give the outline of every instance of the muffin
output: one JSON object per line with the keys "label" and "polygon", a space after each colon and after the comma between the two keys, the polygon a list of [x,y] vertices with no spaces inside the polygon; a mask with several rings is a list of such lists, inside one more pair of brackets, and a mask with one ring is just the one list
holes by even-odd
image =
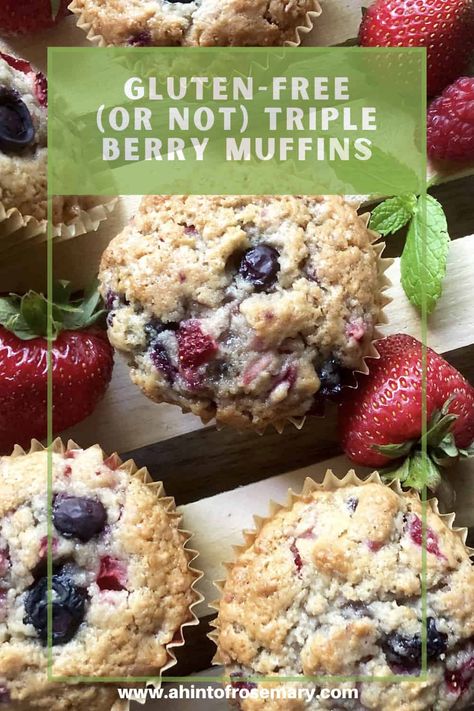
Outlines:
{"label": "muffin", "polygon": [[[474,691],[474,570],[460,532],[451,530],[452,517],[440,517],[434,504],[427,503],[426,601],[428,670],[426,680],[415,681],[421,670],[422,588],[422,506],[419,497],[383,486],[375,474],[363,485],[350,473],[341,485],[330,472],[322,486],[309,481],[302,495],[269,517],[239,551],[236,562],[229,566],[219,606],[216,637],[218,648],[216,661],[225,664],[226,672],[231,676],[242,711],[264,708],[262,701],[242,698],[255,684],[245,679],[256,675],[317,676],[321,687],[358,688],[358,699],[315,699],[310,702],[273,700],[264,707],[281,711],[305,709],[370,709],[376,711],[439,711],[469,707]],[[371,682],[360,678],[399,676],[399,681]],[[358,683],[327,678],[334,677],[358,677]],[[314,683],[295,682],[296,687],[314,689]]]}
{"label": "muffin", "polygon": [[[35,70],[27,61],[0,51],[0,203],[7,217],[12,210],[16,210],[26,219],[33,218],[39,222],[47,220],[47,81],[44,74]],[[53,223],[57,225],[74,223],[82,212],[97,206],[97,199],[90,196],[77,196],[61,197],[55,196],[53,200]]]}
{"label": "muffin", "polygon": [[363,357],[368,354],[383,302],[379,249],[372,244],[375,237],[353,206],[336,196],[154,196],[144,198],[133,221],[113,240],[103,255],[100,274],[102,292],[109,309],[109,337],[114,346],[128,356],[132,379],[151,400],[176,404],[207,422],[215,417],[217,422],[243,429],[251,427],[261,430],[271,423],[278,427],[288,419],[319,411],[324,398],[338,394],[350,371],[363,367]]}
{"label": "muffin", "polygon": [[28,62],[4,53],[0,51],[0,201],[6,210],[17,208],[22,215],[34,216],[38,221],[46,218],[47,146],[47,86],[45,77],[41,72],[36,72]]}
{"label": "muffin", "polygon": [[288,43],[299,43],[298,28],[308,32],[312,25],[308,15],[320,15],[320,8],[317,0],[223,0],[184,0],[178,3],[171,0],[151,0],[145,4],[140,0],[74,0],[69,8],[80,17],[79,25],[89,32],[89,38],[106,45],[144,46],[273,46]]}
{"label": "muffin", "polygon": [[[196,621],[190,608],[198,599],[193,587],[197,574],[189,567],[191,556],[184,546],[188,536],[178,529],[179,517],[174,513],[172,499],[159,498],[160,490],[146,482],[146,470],[136,471],[113,456],[105,459],[98,445],[82,451],[69,443],[69,449],[56,446],[52,456],[53,488],[52,536],[53,578],[52,677],[136,677],[159,674],[174,658],[170,647],[182,644],[182,626]],[[47,451],[38,449],[27,454],[15,452],[13,456],[0,458],[0,518],[1,570],[0,593],[1,608],[0,682],[2,702],[10,709],[48,709],[52,711],[105,711],[111,708],[116,698],[115,688],[102,684],[58,684],[47,680],[47,579],[46,574],[47,544]]]}

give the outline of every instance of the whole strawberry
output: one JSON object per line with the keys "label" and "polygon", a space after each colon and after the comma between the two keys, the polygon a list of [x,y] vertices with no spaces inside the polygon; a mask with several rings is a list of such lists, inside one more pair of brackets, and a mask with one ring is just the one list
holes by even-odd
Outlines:
{"label": "whole strawberry", "polygon": [[372,467],[384,467],[393,460],[404,458],[404,462],[397,475],[408,485],[421,488],[427,474],[429,487],[434,489],[439,482],[438,467],[451,463],[461,456],[472,456],[474,439],[474,389],[458,371],[431,349],[427,349],[426,401],[428,425],[427,443],[431,457],[425,467],[420,467],[420,439],[422,435],[422,344],[411,336],[399,334],[378,341],[376,346],[381,358],[371,361],[370,373],[360,378],[358,389],[349,390],[339,409],[339,425],[342,447],[350,459],[359,464]]}
{"label": "whole strawberry", "polygon": [[359,30],[359,45],[366,47],[426,47],[428,56],[428,95],[433,96],[440,92],[447,85],[466,72],[474,47],[474,5],[472,0],[376,0],[366,11]]}
{"label": "whole strawberry", "polygon": [[53,27],[53,26],[68,13],[67,6],[71,0],[2,0],[0,3],[0,35],[16,35],[33,33]]}
{"label": "whole strawberry", "polygon": [[[48,372],[47,301],[42,295],[30,292],[23,297],[13,296],[0,299],[0,449],[0,454],[9,454],[16,443],[27,447],[32,438],[43,439],[47,433],[47,380]],[[53,309],[53,336],[51,360],[53,399],[53,431],[59,432],[77,423],[90,415],[104,394],[111,378],[113,363],[113,351],[103,330],[94,325],[104,312],[100,310],[97,289],[88,293],[82,301],[69,301],[69,288],[62,282],[56,290],[56,300]]]}
{"label": "whole strawberry", "polygon": [[444,160],[474,160],[474,77],[462,77],[449,87],[436,99],[431,104],[428,111],[427,126],[427,134],[428,154],[430,158]]}

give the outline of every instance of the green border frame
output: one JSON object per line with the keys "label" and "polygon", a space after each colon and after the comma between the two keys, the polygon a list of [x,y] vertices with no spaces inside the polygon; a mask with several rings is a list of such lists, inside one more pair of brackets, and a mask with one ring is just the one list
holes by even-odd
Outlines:
{"label": "green border frame", "polygon": [[[48,173],[48,224],[47,257],[48,323],[48,371],[47,400],[48,416],[47,421],[48,471],[47,481],[48,491],[47,574],[48,580],[47,603],[47,639],[48,661],[47,669],[48,681],[71,684],[83,683],[90,684],[119,684],[164,682],[186,684],[208,683],[227,684],[232,681],[231,676],[208,677],[192,675],[188,676],[163,676],[159,675],[131,677],[57,676],[53,674],[52,616],[53,534],[52,511],[53,489],[52,454],[53,430],[53,389],[51,364],[52,360],[52,330],[53,256],[52,196],[49,192],[50,179]],[[337,675],[309,676],[305,675],[293,676],[257,676],[239,677],[239,681],[257,683],[278,681],[285,683],[290,682],[324,684],[349,682],[354,684],[359,682],[372,683],[423,683],[429,678],[427,659],[427,490],[426,483],[421,493],[422,510],[421,581],[422,621],[421,639],[422,643],[422,661],[420,675],[350,676]],[[427,351],[428,317],[426,291],[422,283],[421,327],[422,359],[422,457],[427,458]],[[421,111],[425,117],[427,108],[426,87],[427,73],[426,52],[420,49],[423,53],[422,69],[420,90],[422,95]],[[423,175],[427,176],[426,131],[426,122],[423,122],[424,129],[422,133],[423,147],[422,155],[423,163]],[[426,229],[423,234],[422,254],[425,260],[427,252]],[[422,198],[426,196],[428,188],[427,177],[424,177],[421,194]],[[426,200],[423,200],[425,218],[423,222],[426,226]]]}

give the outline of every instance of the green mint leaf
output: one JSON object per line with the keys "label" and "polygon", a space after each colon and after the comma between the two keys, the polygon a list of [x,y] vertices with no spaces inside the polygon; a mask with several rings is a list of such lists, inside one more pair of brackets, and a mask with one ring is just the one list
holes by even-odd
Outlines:
{"label": "green mint leaf", "polygon": [[413,216],[415,212],[417,203],[417,197],[413,194],[407,194],[388,199],[381,203],[373,210],[370,221],[370,228],[378,232],[383,236],[387,236],[394,233],[406,225]]}
{"label": "green mint leaf", "polygon": [[414,216],[410,225],[405,246],[400,261],[402,286],[410,302],[417,308],[421,310],[424,297],[426,301],[427,312],[432,313],[442,292],[442,284],[445,277],[450,238],[448,233],[446,217],[440,203],[429,195],[419,197]]}
{"label": "green mint leaf", "polygon": [[53,19],[54,21],[58,15],[60,9],[61,1],[62,0],[50,0],[51,8],[51,15]]}

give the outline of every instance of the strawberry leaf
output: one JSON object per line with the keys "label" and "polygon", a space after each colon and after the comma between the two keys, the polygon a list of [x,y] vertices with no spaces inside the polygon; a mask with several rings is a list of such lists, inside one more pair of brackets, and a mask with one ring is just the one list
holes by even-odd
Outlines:
{"label": "strawberry leaf", "polygon": [[[51,304],[52,317],[50,325],[51,337],[54,340],[62,330],[79,330],[87,328],[99,320],[107,312],[102,307],[102,303],[96,280],[87,291],[84,298],[73,301],[69,301],[71,289],[67,282],[59,282],[54,286],[53,295],[58,301]],[[31,291],[21,297],[12,293],[9,297],[0,298],[0,325],[13,333],[22,340],[29,340],[39,337],[48,338],[48,300],[41,294]]]}
{"label": "strawberry leaf", "polygon": [[396,232],[407,224],[414,215],[417,203],[416,195],[412,194],[405,194],[388,199],[381,203],[373,210],[370,221],[370,228],[378,232],[383,236],[387,236]]}
{"label": "strawberry leaf", "polygon": [[446,414],[439,419],[428,431],[426,435],[427,443],[428,447],[435,448],[440,446],[450,432],[454,423],[458,419],[458,415],[454,414]]}
{"label": "strawberry leaf", "polygon": [[76,330],[90,326],[97,322],[107,311],[101,308],[102,304],[101,298],[98,289],[98,281],[96,279],[86,291],[82,300],[74,302],[75,309],[63,314],[63,319],[64,327],[69,330]]}
{"label": "strawberry leaf", "polygon": [[455,443],[454,435],[450,432],[445,436],[441,442],[437,445],[436,450],[443,453],[447,458],[457,459],[459,456],[459,451]]}
{"label": "strawberry leaf", "polygon": [[50,0],[51,8],[51,15],[54,21],[57,17],[60,9],[61,4],[61,0]]}
{"label": "strawberry leaf", "polygon": [[416,440],[409,440],[398,444],[376,445],[372,445],[372,449],[381,454],[392,459],[397,459],[407,455],[411,450],[416,442]]}
{"label": "strawberry leaf", "polygon": [[72,289],[69,281],[63,280],[57,280],[53,286],[53,300],[56,305],[68,305],[71,297]]}
{"label": "strawberry leaf", "polygon": [[426,487],[432,490],[436,490],[441,482],[441,475],[435,463],[427,456],[420,452],[416,452],[410,457],[409,464],[409,473],[404,482],[405,487],[413,488],[419,491]]}
{"label": "strawberry leaf", "polygon": [[463,448],[458,450],[461,457],[464,458],[474,458],[474,443],[467,448]]}
{"label": "strawberry leaf", "polygon": [[442,286],[446,271],[447,259],[450,238],[448,234],[446,217],[440,204],[430,195],[419,197],[414,216],[411,222],[405,246],[400,261],[402,286],[408,298],[413,305],[421,310],[424,300],[428,314],[432,312],[442,292]]}
{"label": "strawberry leaf", "polygon": [[384,482],[389,483],[395,480],[395,479],[399,479],[401,483],[405,482],[409,474],[410,457],[405,458],[400,466],[394,469],[389,467],[381,472],[381,477]]}
{"label": "strawberry leaf", "polygon": [[10,326],[15,320],[19,313],[19,296],[14,301],[12,298],[5,297],[0,299],[0,324],[11,331]]}
{"label": "strawberry leaf", "polygon": [[32,334],[45,337],[48,332],[48,303],[44,296],[35,293],[30,291],[21,299],[21,315],[26,323]]}

